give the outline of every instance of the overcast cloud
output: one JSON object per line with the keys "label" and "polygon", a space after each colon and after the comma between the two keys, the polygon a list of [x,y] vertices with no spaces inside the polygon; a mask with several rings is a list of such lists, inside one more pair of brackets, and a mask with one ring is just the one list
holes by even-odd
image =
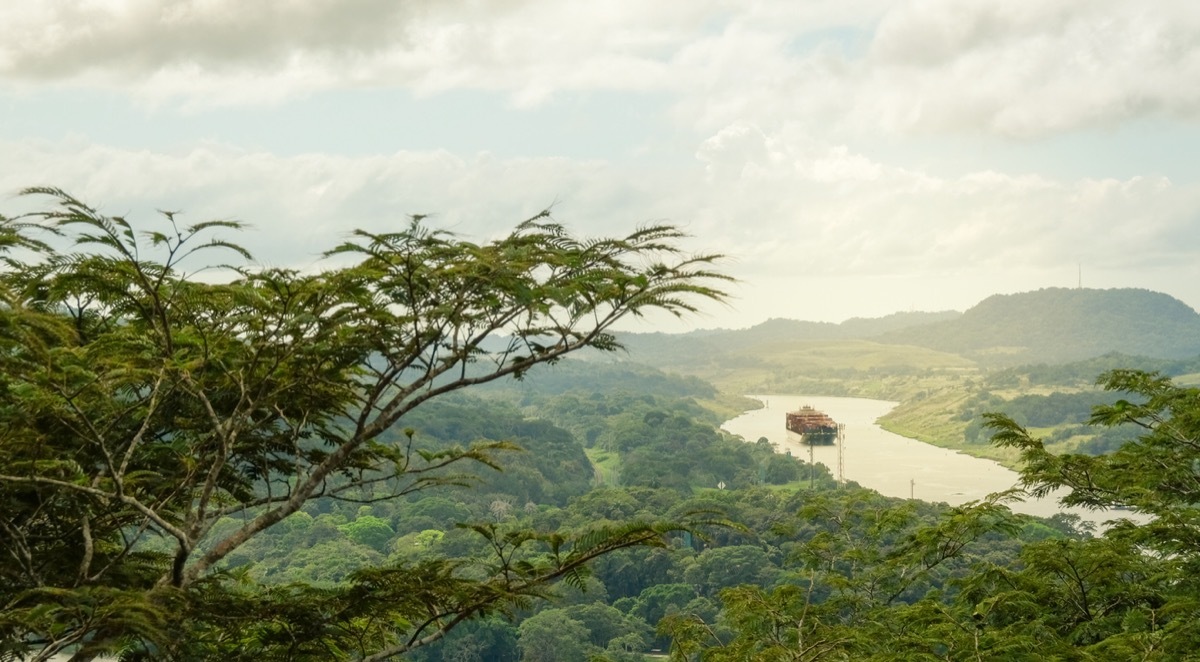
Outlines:
{"label": "overcast cloud", "polygon": [[[27,185],[56,184],[115,213],[151,214],[154,208],[180,209],[199,217],[237,217],[257,228],[245,241],[265,263],[305,266],[352,227],[385,227],[410,213],[433,213],[437,223],[471,235],[495,234],[552,203],[559,218],[582,233],[617,232],[647,221],[668,220],[688,227],[696,250],[730,253],[729,271],[743,280],[736,304],[694,322],[701,326],[747,326],[774,315],[835,321],[911,309],[965,309],[990,294],[1053,286],[1085,286],[1157,288],[1200,307],[1200,166],[1190,162],[1200,139],[1200,13],[1189,0],[1148,3],[1128,0],[857,2],[665,2],[300,0],[289,2],[101,0],[10,3],[0,11],[0,186],[8,195]],[[7,197],[0,213],[14,213],[27,202]]]}

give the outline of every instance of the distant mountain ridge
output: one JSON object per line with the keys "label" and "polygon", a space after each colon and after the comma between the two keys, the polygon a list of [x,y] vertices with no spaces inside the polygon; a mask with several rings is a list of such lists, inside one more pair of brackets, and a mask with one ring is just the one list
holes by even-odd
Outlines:
{"label": "distant mountain ridge", "polygon": [[1200,314],[1174,297],[1144,289],[1125,288],[1117,289],[1048,288],[1030,292],[989,297],[957,318],[920,326],[893,330],[880,335],[876,340],[880,342],[914,345],[958,354],[986,365],[1012,365],[1038,363],[1062,363],[1090,358],[1112,352],[1156,358],[1179,359],[1200,355]]}
{"label": "distant mountain ridge", "polygon": [[1002,367],[1036,363],[1061,364],[1113,353],[1170,360],[1200,356],[1200,314],[1179,300],[1162,293],[1132,288],[1104,289],[1047,288],[1036,291],[989,297],[965,312],[905,312],[872,319],[854,318],[838,324],[774,318],[745,330],[710,329],[681,334],[618,334],[633,358],[659,366],[707,360],[747,348],[810,341],[862,340],[891,345],[910,345],[958,355],[985,366]]}
{"label": "distant mountain ridge", "polygon": [[887,332],[952,320],[963,315],[957,311],[937,312],[904,312],[891,314],[880,318],[852,318],[841,323],[818,322],[773,318],[747,329],[704,329],[681,334],[651,333],[622,333],[617,336],[630,352],[641,357],[660,357],[673,354],[683,347],[690,353],[723,353],[731,348],[782,342],[864,339],[871,339]]}

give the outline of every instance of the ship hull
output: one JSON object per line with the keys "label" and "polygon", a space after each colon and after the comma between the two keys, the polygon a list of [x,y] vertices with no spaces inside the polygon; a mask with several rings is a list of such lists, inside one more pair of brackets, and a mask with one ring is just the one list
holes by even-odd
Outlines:
{"label": "ship hull", "polygon": [[819,432],[801,433],[801,442],[808,445],[834,445],[837,441],[838,435],[836,431],[831,432]]}
{"label": "ship hull", "polygon": [[826,414],[808,406],[804,406],[797,410],[786,414],[786,427],[788,431],[800,435],[802,443],[809,445],[833,445],[839,440],[843,427]]}

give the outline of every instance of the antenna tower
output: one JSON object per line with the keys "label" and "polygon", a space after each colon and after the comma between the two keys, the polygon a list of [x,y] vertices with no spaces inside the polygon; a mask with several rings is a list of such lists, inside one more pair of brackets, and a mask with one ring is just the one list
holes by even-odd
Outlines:
{"label": "antenna tower", "polygon": [[812,444],[808,444],[809,458],[810,487],[810,491],[814,489],[815,483],[815,471],[814,452],[814,448]]}
{"label": "antenna tower", "polygon": [[838,458],[837,479],[839,487],[843,487],[845,483],[844,472],[844,459],[845,437],[845,424],[838,424],[837,442],[838,454]]}

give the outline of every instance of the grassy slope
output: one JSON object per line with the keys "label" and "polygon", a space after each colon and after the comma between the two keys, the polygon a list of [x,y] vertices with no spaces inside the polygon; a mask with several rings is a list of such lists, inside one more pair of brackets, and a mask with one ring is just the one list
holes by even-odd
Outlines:
{"label": "grassy slope", "polygon": [[1018,468],[1016,452],[1010,449],[999,449],[986,444],[965,444],[963,432],[969,422],[958,419],[958,414],[963,404],[973,393],[972,385],[966,383],[957,388],[942,388],[924,397],[902,401],[900,405],[880,419],[879,425],[888,431],[938,446],[955,450],[978,457],[993,459],[1010,468]]}
{"label": "grassy slope", "polygon": [[620,461],[617,453],[599,448],[594,447],[584,449],[596,472],[594,481],[597,486],[619,486],[619,473]]}
{"label": "grassy slope", "polygon": [[972,362],[955,355],[917,347],[882,344],[864,340],[831,340],[827,341],[780,341],[756,346],[727,348],[719,355],[701,363],[663,366],[669,370],[695,375],[711,382],[724,392],[735,394],[764,393],[810,393],[828,395],[842,395],[901,400],[920,392],[951,383],[962,375],[974,375],[976,368]]}
{"label": "grassy slope", "polygon": [[698,404],[720,416],[723,420],[735,417],[746,411],[762,407],[761,401],[748,398],[743,396],[723,391],[711,399],[696,400]]}

